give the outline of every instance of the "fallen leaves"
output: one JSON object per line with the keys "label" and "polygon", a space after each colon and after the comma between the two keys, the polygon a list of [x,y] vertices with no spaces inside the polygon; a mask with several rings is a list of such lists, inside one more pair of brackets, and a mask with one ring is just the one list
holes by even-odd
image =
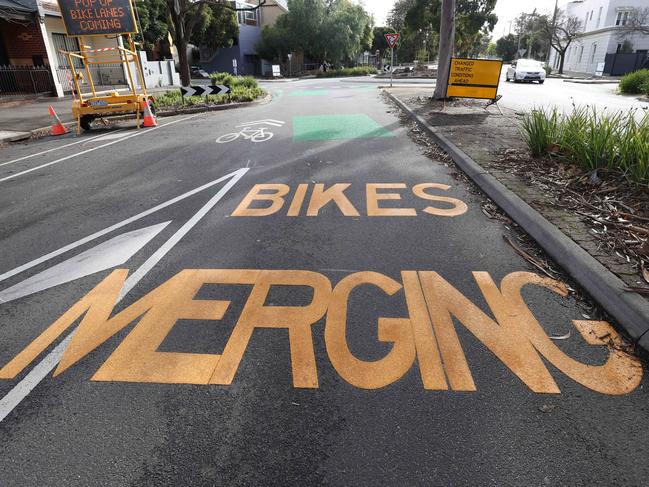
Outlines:
{"label": "fallen leaves", "polygon": [[630,283],[626,291],[649,295],[649,288],[644,288],[643,283],[649,284],[649,189],[629,181],[621,174],[603,170],[586,171],[577,166],[561,162],[552,157],[534,159],[529,156],[525,150],[507,149],[498,154],[497,160],[493,162],[494,167],[513,173],[527,184],[533,186],[544,194],[548,201],[533,205],[543,213],[544,207],[563,210],[579,215],[590,228],[592,236],[598,241],[597,252],[601,255],[616,255],[628,263],[633,271],[639,273],[637,283]]}

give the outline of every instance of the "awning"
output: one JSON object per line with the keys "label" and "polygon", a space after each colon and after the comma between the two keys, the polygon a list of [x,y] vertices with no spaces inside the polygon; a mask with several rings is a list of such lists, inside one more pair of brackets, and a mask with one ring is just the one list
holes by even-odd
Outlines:
{"label": "awning", "polygon": [[33,14],[37,13],[37,9],[26,6],[13,0],[0,0],[0,19],[24,21],[32,20]]}

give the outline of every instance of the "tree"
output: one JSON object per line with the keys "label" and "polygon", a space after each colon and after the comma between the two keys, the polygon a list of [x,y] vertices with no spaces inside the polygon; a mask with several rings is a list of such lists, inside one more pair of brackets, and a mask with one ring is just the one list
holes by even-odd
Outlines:
{"label": "tree", "polygon": [[144,42],[144,48],[148,51],[153,50],[157,43],[165,40],[169,32],[169,12],[166,0],[139,0],[136,4],[142,32],[140,33]]}
{"label": "tree", "polygon": [[489,41],[485,52],[486,56],[491,57],[489,58],[494,58],[498,56],[497,51],[497,47],[496,43]]}
{"label": "tree", "polygon": [[556,51],[560,57],[559,74],[563,74],[565,57],[567,51],[572,42],[580,36],[582,32],[582,22],[576,17],[572,16],[568,16],[562,11],[557,8],[552,20],[546,18],[544,29],[546,34],[550,39],[550,45]]}
{"label": "tree", "polygon": [[395,31],[392,28],[383,26],[373,27],[373,37],[372,44],[370,50],[374,53],[379,50],[379,55],[381,60],[390,49],[390,48],[384,35]]}
{"label": "tree", "polygon": [[522,13],[515,21],[515,31],[517,34],[517,50],[524,51],[524,54],[518,53],[516,57],[524,57],[538,59],[546,59],[548,50],[550,37],[547,27],[551,20],[545,15],[539,14],[535,9],[530,13]]}
{"label": "tree", "polygon": [[[229,47],[239,32],[239,27],[235,12],[226,5],[210,1],[200,9],[196,25],[186,36],[188,41],[196,45],[210,47],[215,49],[221,47]],[[138,0],[137,6],[144,44],[144,48],[150,52],[159,43],[166,44],[168,33],[174,32],[170,12],[170,2],[166,0]]]}
{"label": "tree", "polygon": [[517,55],[518,37],[514,34],[509,34],[506,36],[502,37],[496,41],[495,49],[496,55],[504,61],[508,62],[516,59]]}
{"label": "tree", "polygon": [[310,58],[319,62],[326,61],[336,63],[350,62],[364,50],[369,49],[372,44],[373,29],[372,18],[362,7],[348,0],[288,0],[289,11],[279,17],[274,26],[265,28],[262,32],[262,39],[256,48],[263,57],[281,57],[290,51],[300,51]]}
{"label": "tree", "polygon": [[191,81],[190,70],[187,52],[187,47],[193,36],[196,29],[201,30],[201,26],[204,26],[207,20],[209,29],[209,18],[211,15],[215,19],[213,7],[224,8],[233,11],[256,11],[265,5],[266,0],[257,0],[257,5],[252,7],[240,8],[233,7],[229,1],[225,0],[166,0],[167,6],[171,21],[169,25],[169,30],[176,45],[178,50],[180,78],[183,85],[189,85]]}
{"label": "tree", "polygon": [[[493,12],[497,0],[456,0],[455,17],[455,26],[454,53],[461,56],[469,56],[479,52],[483,38],[489,35],[497,22],[497,17]],[[406,14],[405,25],[406,36],[419,32],[431,31],[440,35],[442,0],[414,0],[413,4]]]}
{"label": "tree", "polygon": [[234,40],[239,34],[239,26],[237,17],[235,12],[219,4],[209,4],[204,13],[198,25],[194,30],[190,39],[191,43],[201,47],[205,46],[214,49],[231,46]]}
{"label": "tree", "polygon": [[[399,32],[401,36],[395,50],[396,58],[410,60],[415,58],[417,50],[419,50],[424,41],[425,30],[433,31],[433,26],[429,25],[423,30],[419,29],[412,31],[406,29],[406,17],[410,9],[414,7],[416,0],[396,0],[393,7],[388,16],[387,20],[388,26],[392,29],[391,32]],[[436,57],[436,47],[434,52],[432,57]]]}
{"label": "tree", "polygon": [[454,50],[455,32],[455,26],[456,0],[443,0],[442,3],[440,25],[440,39],[439,48],[438,75],[433,97],[438,100],[447,98],[448,79],[449,75],[451,58]]}
{"label": "tree", "polygon": [[649,34],[649,7],[637,7],[629,10],[627,15],[625,15],[625,19],[619,27],[619,36],[623,38],[628,34]]}

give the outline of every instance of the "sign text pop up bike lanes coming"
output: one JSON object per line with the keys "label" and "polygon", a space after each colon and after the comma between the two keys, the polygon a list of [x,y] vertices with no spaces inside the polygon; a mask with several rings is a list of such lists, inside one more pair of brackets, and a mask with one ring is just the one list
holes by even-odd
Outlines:
{"label": "sign text pop up bike lanes coming", "polygon": [[58,0],[66,30],[68,36],[89,36],[133,33],[138,31],[135,19],[133,6],[130,0]]}

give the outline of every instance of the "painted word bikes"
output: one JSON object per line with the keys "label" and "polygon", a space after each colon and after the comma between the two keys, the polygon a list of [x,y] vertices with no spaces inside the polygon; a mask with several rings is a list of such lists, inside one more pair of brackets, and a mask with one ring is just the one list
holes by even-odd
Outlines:
{"label": "painted word bikes", "polygon": [[[361,215],[345,192],[351,187],[350,183],[338,183],[327,186],[319,184],[299,184],[293,193],[287,184],[257,184],[252,188],[232,214],[235,217],[263,217],[279,213],[290,200],[285,216],[293,217],[302,216],[313,217],[318,216],[321,210],[328,205],[336,206],[341,214],[347,217],[356,217]],[[398,204],[404,192],[409,191],[406,183],[367,183],[365,187],[365,206],[368,217],[414,217],[418,215],[417,209]],[[433,216],[452,217],[460,216],[468,211],[468,206],[463,201],[444,195],[452,187],[439,183],[423,183],[412,186],[411,191],[416,197],[428,203],[419,211]],[[310,189],[310,198],[306,197]]]}
{"label": "painted word bikes", "polygon": [[[328,356],[337,373],[352,386],[365,389],[383,388],[399,380],[417,363],[424,390],[476,391],[476,386],[453,321],[453,317],[533,391],[539,393],[560,393],[559,387],[546,366],[546,362],[585,387],[601,393],[618,395],[630,392],[640,383],[643,371],[639,361],[616,346],[610,346],[607,361],[601,365],[585,364],[568,356],[549,338],[520,295],[524,286],[539,286],[565,297],[568,291],[562,283],[527,272],[507,274],[498,287],[487,272],[474,272],[473,276],[496,320],[491,318],[435,271],[403,271],[400,282],[377,272],[359,272],[344,277],[334,288],[327,276],[311,271],[279,270],[226,270],[194,269],[182,271],[134,303],[117,313],[113,309],[129,272],[122,269],[114,271],[75,304],[0,370],[0,379],[13,379],[80,318],[83,317],[54,374],[59,375],[130,324],[138,322],[93,376],[91,380],[183,384],[231,384],[255,329],[279,329],[288,331],[293,384],[297,388],[317,388],[319,383],[313,340],[313,325],[325,318],[324,339]],[[222,320],[231,301],[194,299],[204,285],[252,285],[251,291],[222,354],[159,352],[159,348],[178,320]],[[392,343],[391,351],[378,361],[363,361],[353,354],[346,339],[348,311],[351,293],[369,285],[387,298],[402,292],[407,315],[403,317],[377,317],[378,341]],[[574,325],[588,345],[617,345],[621,339],[608,323],[596,321],[573,321]],[[309,288],[313,296],[309,304],[298,306],[266,305],[269,294],[273,286]]]}

